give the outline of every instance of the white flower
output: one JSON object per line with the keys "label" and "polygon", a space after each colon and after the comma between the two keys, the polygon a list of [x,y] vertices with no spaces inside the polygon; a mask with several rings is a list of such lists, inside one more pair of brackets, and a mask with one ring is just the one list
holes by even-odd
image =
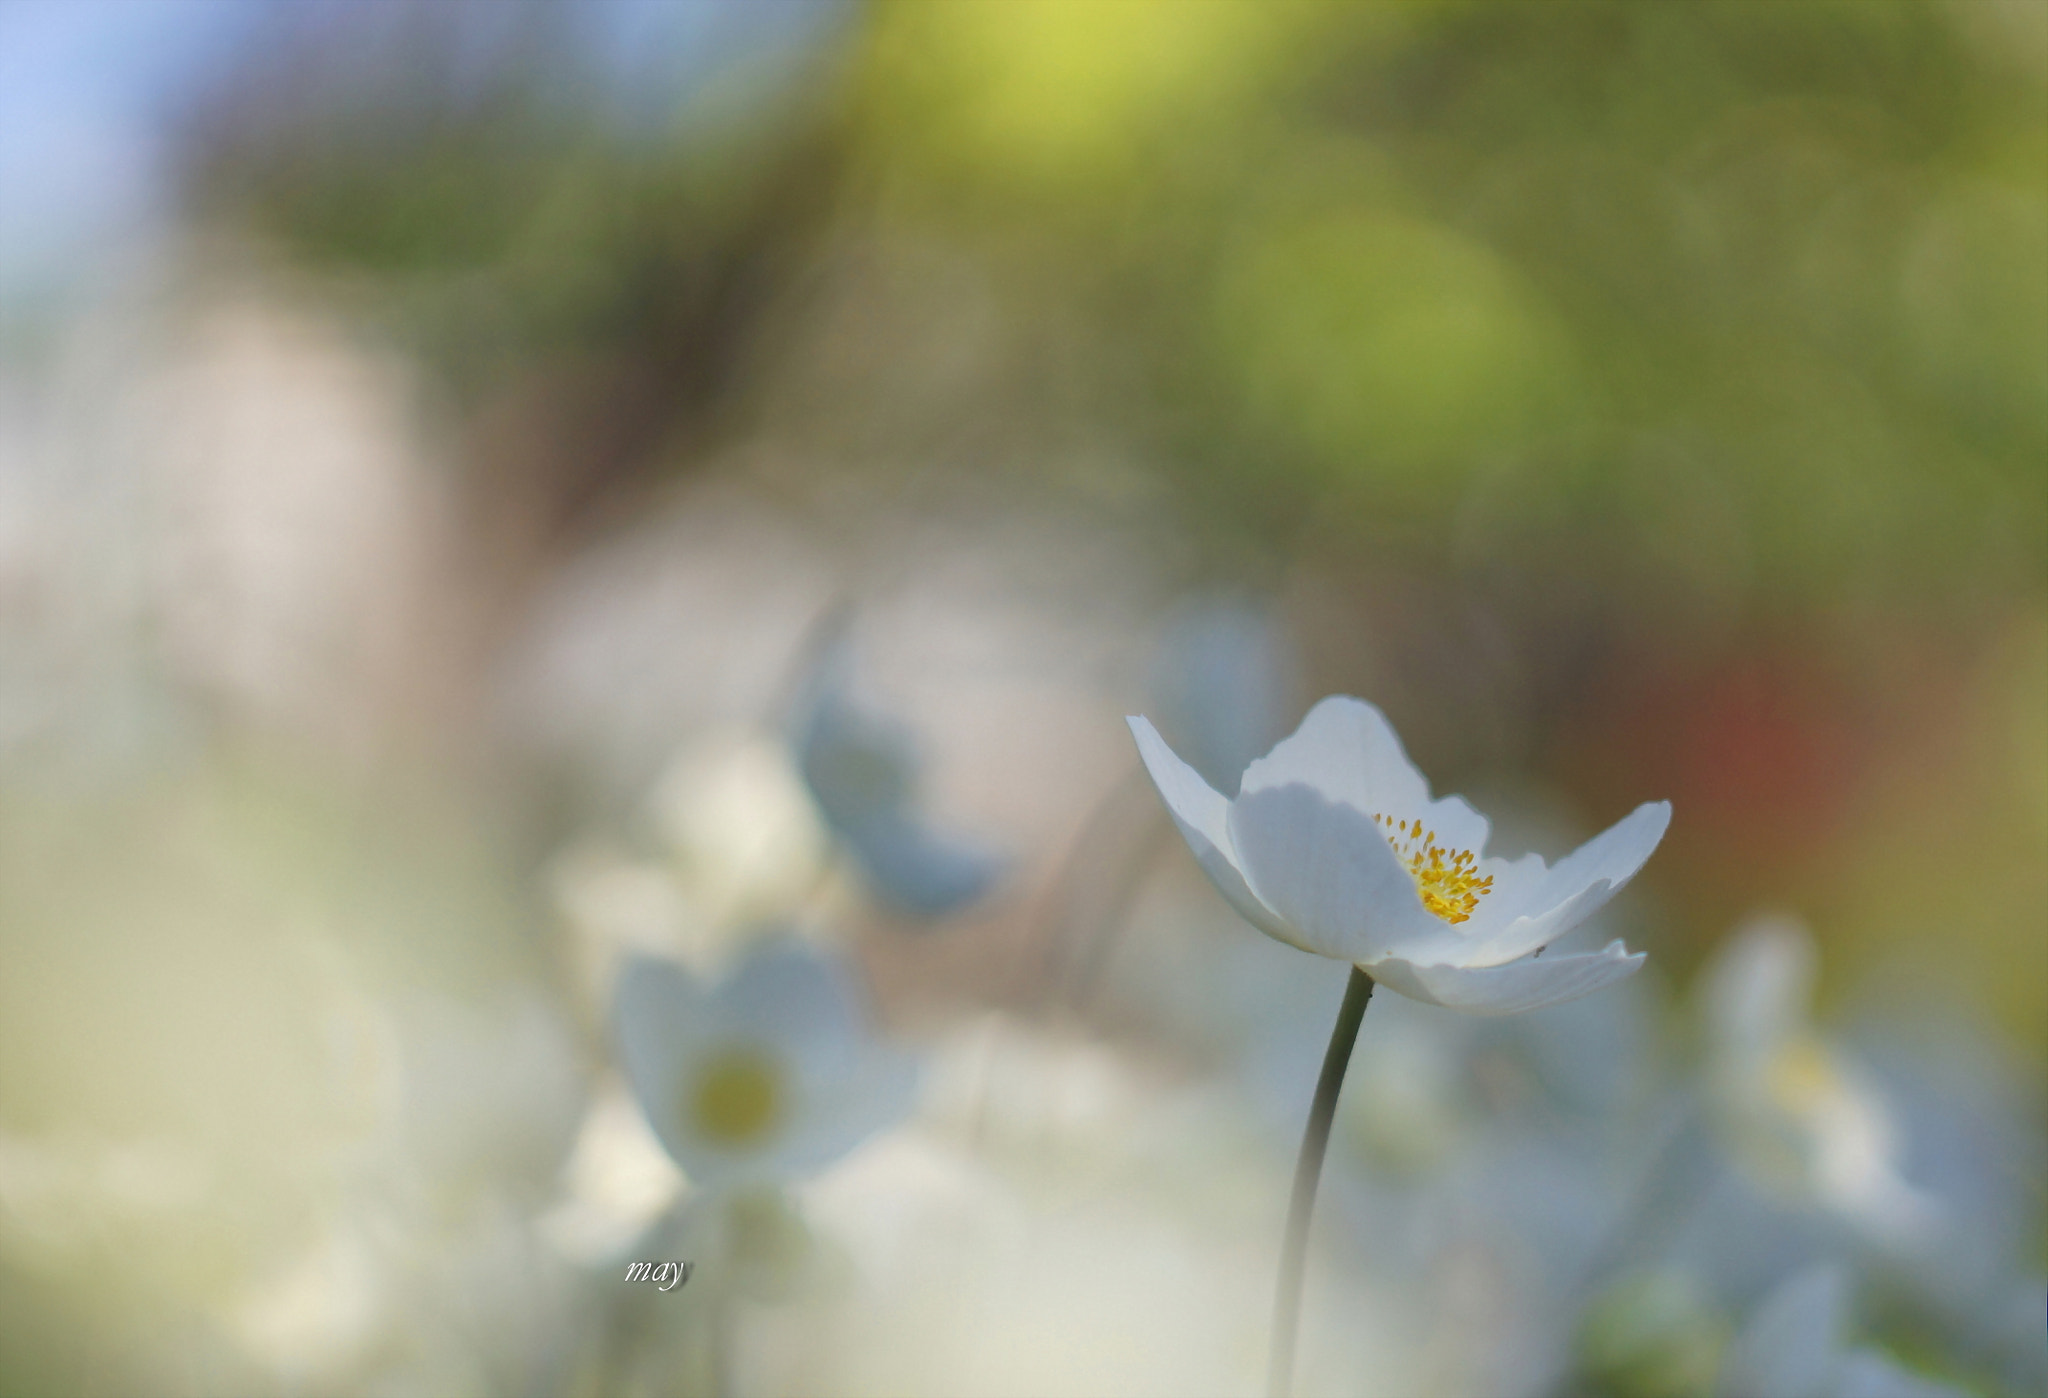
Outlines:
{"label": "white flower", "polygon": [[825,821],[864,871],[875,890],[898,908],[920,917],[935,918],[964,907],[988,893],[1005,861],[975,843],[934,829],[917,813],[915,799],[921,763],[915,739],[907,727],[854,703],[848,681],[849,649],[842,637],[828,639],[798,709],[793,739],[799,767]]}
{"label": "white flower", "polygon": [[1901,1178],[1899,1131],[1875,1082],[1813,1029],[1808,1018],[1816,956],[1812,937],[1797,921],[1761,916],[1737,931],[1708,974],[1709,1084],[1718,1121],[1739,1162],[1757,1179],[1845,1214],[1876,1242],[1901,1245],[1925,1240],[1937,1221],[1933,1201]]}
{"label": "white flower", "polygon": [[623,1067],[654,1132],[694,1184],[706,1188],[806,1174],[840,1157],[875,1131],[903,1117],[911,1106],[916,1073],[912,1060],[869,1039],[852,986],[834,962],[798,942],[774,942],[757,945],[728,980],[709,992],[674,963],[643,957],[630,958],[620,972],[613,1023]]}
{"label": "white flower", "polygon": [[1724,1357],[1715,1388],[1717,1398],[1947,1398],[1960,1398],[1959,1391],[1907,1372],[1874,1349],[1847,1350],[1843,1344],[1848,1317],[1847,1277],[1838,1267],[1822,1266],[1799,1273],[1779,1285],[1762,1303]]}
{"label": "white flower", "polygon": [[829,839],[786,749],[771,737],[736,731],[711,731],[684,747],[671,761],[649,800],[650,813],[675,859],[674,871],[689,910],[709,926],[730,928],[790,914],[815,887],[828,852]]}
{"label": "white flower", "polygon": [[1435,800],[1383,715],[1371,704],[1339,695],[1319,702],[1293,735],[1246,769],[1236,799],[1225,799],[1174,754],[1144,717],[1129,718],[1145,765],[1205,873],[1237,911],[1261,931],[1301,949],[1357,964],[1377,982],[1418,1000],[1476,1014],[1510,1014],[1582,995],[1630,975],[1644,960],[1615,941],[1599,953],[1525,960],[1600,908],[1642,866],[1670,821],[1668,802],[1647,803],[1551,868],[1534,853],[1512,862],[1484,856],[1489,822],[1458,796]]}

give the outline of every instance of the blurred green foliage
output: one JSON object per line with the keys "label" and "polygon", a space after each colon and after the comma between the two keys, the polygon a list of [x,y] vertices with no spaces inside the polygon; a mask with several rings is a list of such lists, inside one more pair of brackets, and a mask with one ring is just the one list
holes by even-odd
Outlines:
{"label": "blurred green foliage", "polygon": [[[622,130],[583,102],[539,8],[529,34],[454,103],[458,26],[422,23],[374,84],[254,85],[210,153],[215,198],[309,254],[388,277],[402,299],[469,287],[468,350],[502,360],[628,343],[648,324],[715,318],[738,285],[757,289],[755,332],[778,306],[802,320],[805,274],[835,238],[945,236],[972,248],[1015,321],[1088,341],[1109,382],[1025,374],[991,387],[1136,443],[1169,471],[1212,482],[1209,504],[1285,549],[1315,512],[1337,511],[1369,540],[1382,516],[1422,523],[1440,546],[1489,481],[1527,476],[1564,503],[1563,518],[1490,522],[1489,550],[1550,552],[1528,533],[1563,535],[1621,577],[1668,575],[1698,514],[1644,500],[1676,477],[1740,536],[1721,560],[1774,597],[1876,592],[1904,601],[1981,574],[2037,576],[2047,547],[2048,369],[2048,104],[2036,20],[2022,6],[1851,3],[1572,3],[1547,5],[894,5],[872,10],[844,44],[745,104],[681,95],[667,127]],[[737,397],[756,385],[704,362],[679,366],[668,387],[687,406],[696,374]],[[774,357],[743,362],[772,380]]]}
{"label": "blurred green foliage", "polygon": [[[1971,12],[1920,5],[1496,5],[1290,8],[1266,12],[1259,43],[1213,34],[1183,42],[1169,80],[1143,43],[1110,43],[1135,22],[1079,7],[902,7],[880,25],[919,37],[876,46],[879,90],[924,96],[874,140],[920,129],[947,133],[944,150],[906,136],[891,153],[927,187],[918,202],[1009,253],[1034,229],[1032,296],[1095,292],[1116,305],[1089,325],[1143,365],[1163,458],[1223,479],[1222,510],[1281,491],[1293,508],[1272,522],[1283,544],[1312,512],[1338,510],[1370,540],[1379,516],[1420,517],[1438,537],[1489,476],[1532,475],[1566,512],[1534,526],[1607,563],[1609,577],[1657,577],[1686,552],[1693,512],[1629,508],[1674,475],[1705,480],[1746,545],[1723,558],[1775,598],[1876,591],[1900,600],[1989,568],[1998,587],[2042,562],[2048,390],[2048,101],[2039,69],[2003,68]],[[959,41],[966,28],[1000,76],[918,84]],[[1239,7],[1163,7],[1162,25],[1245,25]],[[1077,110],[1097,118],[1085,149],[1072,134]],[[1498,548],[1550,552],[1511,533]]]}

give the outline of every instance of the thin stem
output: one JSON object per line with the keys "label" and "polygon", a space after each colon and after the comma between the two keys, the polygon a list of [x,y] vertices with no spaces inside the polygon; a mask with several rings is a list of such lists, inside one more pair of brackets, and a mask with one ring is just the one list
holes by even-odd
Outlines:
{"label": "thin stem", "polygon": [[1287,1398],[1291,1391],[1310,1221],[1324,1158],[1346,1070],[1375,983],[1365,971],[1353,966],[1327,1051],[1298,1157],[1276,1292],[1268,1383],[1268,1398]]}

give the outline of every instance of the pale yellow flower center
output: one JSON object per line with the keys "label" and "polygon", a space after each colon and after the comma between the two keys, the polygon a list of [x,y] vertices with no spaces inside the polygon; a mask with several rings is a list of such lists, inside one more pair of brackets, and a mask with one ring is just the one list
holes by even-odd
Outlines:
{"label": "pale yellow flower center", "polygon": [[1469,919],[1479,902],[1493,887],[1492,876],[1479,877],[1477,859],[1472,851],[1439,847],[1435,832],[1425,830],[1419,819],[1405,822],[1377,814],[1372,818],[1387,832],[1388,843],[1413,877],[1424,908],[1442,920],[1456,925]]}
{"label": "pale yellow flower center", "polygon": [[1772,1102],[1789,1113],[1803,1115],[1814,1111],[1844,1090],[1841,1079],[1825,1049],[1812,1037],[1801,1037],[1788,1044],[1773,1057],[1766,1071],[1766,1087]]}
{"label": "pale yellow flower center", "polygon": [[722,1050],[705,1061],[687,1086],[686,1115],[700,1136],[723,1147],[746,1147],[757,1143],[774,1129],[785,1110],[782,1068],[774,1058],[756,1048],[740,1046]]}

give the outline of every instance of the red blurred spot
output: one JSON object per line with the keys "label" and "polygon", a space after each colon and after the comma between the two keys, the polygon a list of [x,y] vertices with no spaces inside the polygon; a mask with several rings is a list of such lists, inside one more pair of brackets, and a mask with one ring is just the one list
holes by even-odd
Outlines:
{"label": "red blurred spot", "polygon": [[1711,668],[1669,670],[1618,704],[1611,730],[1617,752],[1628,753],[1633,786],[1672,799],[1691,842],[1754,865],[1778,869],[1806,861],[1838,833],[1873,755],[1875,723],[1858,685],[1797,653],[1746,650]]}

